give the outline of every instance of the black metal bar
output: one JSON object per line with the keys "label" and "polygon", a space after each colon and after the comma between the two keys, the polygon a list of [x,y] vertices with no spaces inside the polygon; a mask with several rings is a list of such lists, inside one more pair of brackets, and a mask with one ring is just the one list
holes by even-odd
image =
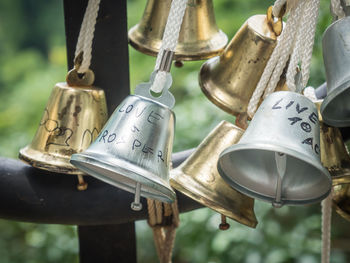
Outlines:
{"label": "black metal bar", "polygon": [[86,263],[94,263],[98,262],[109,263],[132,263],[136,262],[136,247],[135,226],[133,221],[129,223],[127,223],[116,225],[92,226],[79,226],[78,228],[80,255],[80,261]]}
{"label": "black metal bar", "polygon": [[[80,191],[76,190],[77,180],[76,176],[58,174],[34,168],[17,160],[5,158],[0,158],[0,218],[21,221],[44,223],[83,225],[119,224],[147,218],[146,200],[142,198],[144,209],[138,213],[130,209],[130,204],[133,200],[133,194],[109,185],[87,175],[86,180],[89,185],[87,191]],[[201,205],[177,192],[180,212],[184,212],[201,207]],[[181,154],[181,159],[173,159],[173,163],[179,164],[187,157]]]}

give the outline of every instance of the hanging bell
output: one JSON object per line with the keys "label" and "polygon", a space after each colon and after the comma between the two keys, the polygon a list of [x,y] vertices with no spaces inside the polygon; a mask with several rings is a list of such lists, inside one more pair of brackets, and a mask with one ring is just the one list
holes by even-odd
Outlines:
{"label": "hanging bell", "polygon": [[105,95],[103,90],[92,86],[94,79],[94,74],[91,70],[87,71],[81,79],[74,68],[67,74],[67,82],[56,84],[53,90],[46,106],[45,111],[33,140],[29,145],[21,149],[19,153],[19,158],[24,161],[37,168],[65,174],[82,174],[82,172],[70,164],[70,158],[72,154],[81,152],[87,148],[90,144],[98,135],[107,119],[107,109]]}
{"label": "hanging bell", "polygon": [[233,187],[243,193],[255,198],[259,198],[265,201],[270,202],[277,208],[285,204],[306,204],[320,201],[330,193],[331,181],[329,173],[322,165],[320,161],[320,146],[319,124],[317,110],[313,102],[304,96],[293,92],[285,91],[279,91],[271,94],[264,100],[238,144],[229,147],[221,153],[218,163],[218,170],[223,179]]}
{"label": "hanging bell", "polygon": [[222,121],[202,142],[186,161],[177,168],[171,171],[171,185],[177,190],[198,202],[222,214],[250,227],[256,227],[257,221],[254,212],[254,199],[246,196],[238,192],[229,186],[220,176],[217,170],[217,163],[219,155],[224,149],[231,145],[236,143],[242,135],[244,131],[228,122]]}
{"label": "hanging bell", "polygon": [[[216,105],[223,110],[236,116],[246,114],[249,101],[257,85],[269,59],[277,43],[277,37],[280,32],[275,33],[272,29],[271,25],[272,15],[272,8],[268,8],[268,15],[256,15],[249,18],[239,30],[220,56],[211,59],[205,62],[200,69],[199,78],[199,84],[204,94]],[[284,86],[285,80],[285,76],[281,76],[281,79],[275,91],[288,89]],[[276,23],[282,28],[282,20]]]}
{"label": "hanging bell", "polygon": [[[320,115],[320,141],[321,161],[325,168],[327,168],[330,173],[332,178],[333,190],[332,199],[336,212],[346,219],[350,221],[350,157],[346,149],[340,130],[337,128],[329,126],[323,122],[321,115]],[[316,102],[316,106],[320,108],[322,102]]]}
{"label": "hanging bell", "polygon": [[322,43],[323,49],[323,54],[327,84],[327,96],[321,106],[321,111],[324,122],[332,126],[339,127],[345,127],[350,126],[350,73],[349,69],[350,63],[350,34],[349,30],[350,24],[350,17],[348,16],[336,21],[327,28],[324,34]]}
{"label": "hanging bell", "polygon": [[153,74],[151,78],[151,82],[138,85],[135,90],[135,95],[129,95],[116,109],[95,141],[90,145],[88,149],[81,153],[72,155],[71,163],[83,171],[105,182],[130,192],[135,193],[135,202],[131,204],[132,209],[137,211],[142,209],[142,204],[139,202],[140,196],[158,200],[164,202],[173,202],[175,199],[175,193],[171,188],[169,182],[169,173],[174,133],[175,118],[174,114],[170,109],[174,104],[174,99],[169,91],[164,89],[160,97],[156,98],[151,95],[149,89],[155,75]]}
{"label": "hanging bell", "polygon": [[[205,59],[216,56],[221,53],[227,43],[227,36],[217,27],[214,14],[213,4],[213,0],[192,0],[188,1],[175,52],[175,60],[181,60],[188,61]],[[136,25],[129,30],[129,40],[131,45],[139,51],[149,55],[155,56],[161,47],[162,39],[171,5],[171,0],[148,0],[140,23]]]}

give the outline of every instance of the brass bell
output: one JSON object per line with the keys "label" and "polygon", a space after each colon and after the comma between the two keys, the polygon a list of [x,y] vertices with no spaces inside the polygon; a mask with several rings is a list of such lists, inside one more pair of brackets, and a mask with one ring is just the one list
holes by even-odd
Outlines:
{"label": "brass bell", "polygon": [[[135,90],[135,95],[129,95],[116,109],[95,141],[84,152],[72,155],[71,159],[71,163],[83,171],[105,182],[130,192],[135,193],[135,200],[131,205],[132,209],[137,211],[142,209],[142,205],[139,200],[141,196],[169,203],[175,201],[175,193],[171,188],[169,182],[169,169],[170,165],[174,133],[175,118],[174,113],[168,108],[173,106],[174,100],[171,94],[168,90],[163,91],[162,95],[158,98],[153,97],[150,92],[151,83],[146,83],[137,86]],[[153,73],[151,82],[153,81],[154,75]]]}
{"label": "brass bell", "polygon": [[322,103],[321,110],[324,122],[335,127],[345,127],[350,126],[350,73],[349,69],[350,65],[350,35],[349,31],[350,23],[350,17],[347,16],[339,20],[338,20],[328,27],[325,32],[322,40],[323,54],[327,84],[327,96]]}
{"label": "brass bell", "polygon": [[[336,212],[346,219],[350,221],[350,157],[346,149],[340,130],[337,128],[329,126],[323,122],[321,115],[320,115],[320,137],[321,159],[322,164],[328,169],[331,175],[333,184],[333,192],[332,196],[333,202]],[[316,103],[316,107],[320,108],[322,102],[320,101]]]}
{"label": "brass bell", "polygon": [[91,70],[85,73],[82,79],[79,77],[77,71],[74,69],[68,73],[66,82],[56,84],[47,103],[44,113],[36,133],[31,143],[27,146],[21,149],[19,153],[19,158],[24,161],[37,168],[65,174],[82,174],[82,172],[70,164],[70,158],[72,154],[81,152],[87,148],[90,144],[98,135],[107,119],[107,109],[105,95],[103,90],[93,86],[94,75]]}
{"label": "brass bell", "polygon": [[246,196],[238,192],[229,186],[220,176],[217,169],[217,163],[219,155],[223,150],[229,146],[238,142],[244,131],[236,126],[226,121],[222,121],[201,143],[185,162],[175,169],[170,172],[171,178],[171,185],[177,190],[198,202],[222,214],[250,227],[256,227],[257,221],[254,212],[254,199]]}
{"label": "brass bell", "polygon": [[[199,78],[199,84],[204,94],[218,107],[227,112],[236,116],[241,115],[247,115],[246,113],[249,101],[258,83],[266,65],[276,45],[277,36],[270,26],[270,19],[272,8],[268,8],[268,15],[256,15],[251,17],[245,22],[219,57],[212,58],[204,63],[200,69]],[[288,89],[285,85],[285,75],[283,75],[275,91]]]}
{"label": "brass bell", "polygon": [[229,147],[221,153],[218,163],[218,171],[226,182],[239,191],[255,198],[259,198],[265,201],[270,202],[277,208],[285,204],[306,204],[320,201],[329,194],[331,187],[331,179],[329,173],[322,165],[320,161],[320,131],[317,110],[313,102],[304,96],[293,92],[285,91],[279,91],[271,94],[265,99],[254,116],[243,136],[237,144]]}
{"label": "brass bell", "polygon": [[[178,43],[175,52],[175,60],[181,60],[188,61],[205,59],[219,55],[222,51],[227,43],[227,36],[217,27],[214,14],[213,4],[213,0],[190,0],[188,2],[180,32]],[[162,39],[166,24],[171,4],[171,0],[148,0],[141,21],[129,30],[129,40],[131,45],[136,49],[146,54],[154,56],[157,54],[161,46]]]}

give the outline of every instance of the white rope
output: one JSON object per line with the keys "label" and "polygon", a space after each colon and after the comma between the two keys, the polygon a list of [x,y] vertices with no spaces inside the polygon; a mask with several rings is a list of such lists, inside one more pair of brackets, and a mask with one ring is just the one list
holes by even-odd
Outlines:
{"label": "white rope", "polygon": [[88,70],[91,63],[92,42],[94,36],[95,26],[99,8],[100,0],[89,0],[84,16],[83,21],[81,26],[77,43],[75,53],[75,59],[83,51],[83,56],[82,63],[77,71],[82,74]]}
{"label": "white rope", "polygon": [[[163,35],[162,44],[157,57],[155,68],[156,72],[158,70],[162,59],[163,51],[166,50],[175,51],[178,40],[180,30],[188,0],[173,0],[171,6],[164,33]],[[159,93],[162,91],[167,80],[167,75],[171,73],[163,71],[158,71],[154,79],[151,89],[154,92]]]}
{"label": "white rope", "polygon": [[341,5],[340,0],[331,0],[331,12],[336,16],[337,16],[338,19],[345,17],[345,14]]}
{"label": "white rope", "polygon": [[274,91],[282,73],[289,59],[289,64],[286,77],[288,89],[295,92],[295,78],[297,65],[301,65],[302,81],[304,87],[309,79],[309,70],[313,46],[317,18],[320,2],[319,0],[277,0],[274,5],[273,10],[274,15],[278,16],[284,4],[287,4],[287,12],[289,12],[288,20],[282,34],[278,37],[276,46],[267,64],[256,88],[249,102],[248,109],[248,116],[253,117],[259,102],[262,96],[265,98]]}
{"label": "white rope", "polygon": [[322,246],[321,263],[328,263],[330,262],[331,242],[331,226],[332,206],[332,192],[327,198],[323,200],[321,204],[322,206]]}

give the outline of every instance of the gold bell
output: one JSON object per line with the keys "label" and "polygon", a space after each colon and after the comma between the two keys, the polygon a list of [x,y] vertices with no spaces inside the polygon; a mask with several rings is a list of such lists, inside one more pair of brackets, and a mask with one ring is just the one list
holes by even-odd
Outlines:
{"label": "gold bell", "polygon": [[[337,128],[329,126],[323,122],[320,113],[320,138],[321,160],[322,164],[328,169],[331,175],[333,184],[333,195],[332,193],[333,205],[337,213],[341,215],[344,218],[350,221],[350,158],[345,146],[340,130]],[[315,103],[320,111],[321,102]]]}
{"label": "gold bell", "polygon": [[[190,0],[188,2],[180,32],[177,46],[175,52],[174,60],[183,60],[188,61],[205,59],[219,55],[223,50],[227,42],[227,36],[217,27],[215,19],[212,0]],[[129,41],[132,46],[139,51],[149,55],[155,56],[158,52],[161,46],[162,38],[165,28],[171,4],[171,0],[148,0],[146,6],[141,22],[136,25],[129,30]]]}
{"label": "gold bell", "polygon": [[107,109],[105,95],[103,90],[92,86],[94,79],[94,73],[89,69],[81,79],[75,68],[67,74],[67,82],[57,83],[53,90],[46,106],[45,111],[33,140],[29,145],[21,149],[19,153],[19,158],[24,161],[37,168],[59,173],[72,174],[82,174],[82,172],[70,164],[70,158],[72,154],[81,152],[87,148],[98,135],[107,119]]}
{"label": "gold bell", "polygon": [[246,196],[231,188],[220,176],[217,169],[217,164],[220,153],[229,146],[238,142],[244,131],[236,126],[226,121],[222,121],[202,142],[195,151],[190,156],[187,160],[178,167],[170,172],[171,179],[170,182],[172,187],[198,202],[230,218],[250,227],[256,227],[257,221],[254,212],[254,199]]}
{"label": "gold bell", "polygon": [[[273,22],[272,9],[270,6],[267,15],[256,15],[249,18],[239,30],[220,56],[211,59],[205,62],[202,66],[199,75],[199,84],[204,94],[216,105],[223,110],[236,116],[241,115],[246,115],[247,108],[251,97],[258,83],[268,61],[277,43],[276,40],[282,29],[282,21],[280,18],[277,23]],[[283,90],[288,90],[285,84],[285,75],[282,75],[280,81],[277,86],[276,91]]]}

